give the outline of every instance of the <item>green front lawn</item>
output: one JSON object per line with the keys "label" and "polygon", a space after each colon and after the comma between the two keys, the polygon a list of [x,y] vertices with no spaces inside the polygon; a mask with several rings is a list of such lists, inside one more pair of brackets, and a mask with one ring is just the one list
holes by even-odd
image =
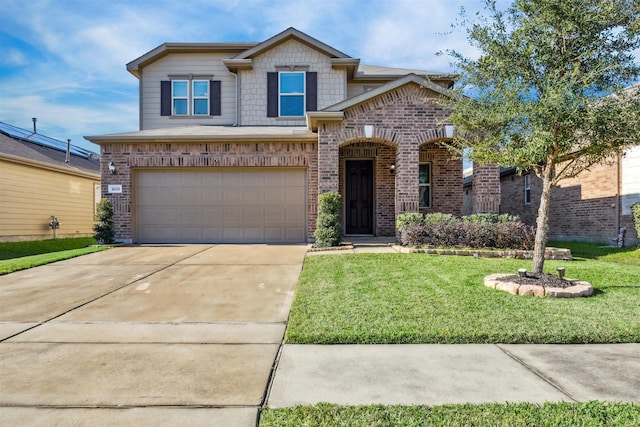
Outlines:
{"label": "green front lawn", "polygon": [[336,427],[417,426],[439,426],[510,427],[549,426],[558,427],[591,426],[595,427],[610,426],[640,426],[640,405],[617,403],[587,402],[585,403],[547,403],[540,405],[525,403],[512,404],[446,405],[430,407],[424,406],[387,406],[379,405],[350,407],[326,404],[279,409],[266,409],[260,416],[260,427],[292,426],[299,427]]}
{"label": "green front lawn", "polygon": [[0,275],[30,268],[87,254],[107,249],[103,247],[86,247],[97,243],[94,238],[71,238],[69,239],[61,239],[37,241],[17,242],[4,242],[0,243]]}
{"label": "green front lawn", "polygon": [[[640,335],[640,262],[640,250],[600,254],[592,259],[578,257],[575,261],[546,261],[545,270],[553,273],[558,266],[565,266],[568,277],[585,280],[593,284],[596,290],[594,297],[569,299],[540,298],[517,296],[485,287],[482,282],[485,275],[502,272],[516,272],[518,268],[531,268],[530,260],[496,259],[418,254],[379,254],[323,255],[306,258],[290,316],[286,337],[286,343],[313,343],[324,344],[357,343],[599,343],[638,342]],[[608,256],[624,254],[625,264],[614,262]]]}

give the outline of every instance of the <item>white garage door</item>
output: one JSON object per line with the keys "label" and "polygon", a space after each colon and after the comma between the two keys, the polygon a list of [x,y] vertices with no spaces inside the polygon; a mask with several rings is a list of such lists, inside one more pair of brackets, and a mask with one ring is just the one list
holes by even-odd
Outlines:
{"label": "white garage door", "polygon": [[141,170],[136,173],[136,226],[136,240],[141,243],[298,243],[306,241],[306,171],[302,169],[278,169],[256,168],[248,169],[232,168],[211,170]]}

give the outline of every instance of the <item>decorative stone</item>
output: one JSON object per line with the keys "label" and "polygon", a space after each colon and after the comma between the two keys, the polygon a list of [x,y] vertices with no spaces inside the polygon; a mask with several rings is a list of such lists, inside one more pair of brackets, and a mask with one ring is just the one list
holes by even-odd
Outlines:
{"label": "decorative stone", "polygon": [[539,297],[544,297],[545,293],[545,291],[544,287],[535,285],[521,285],[518,291],[518,295],[530,296]]}
{"label": "decorative stone", "polygon": [[500,280],[508,276],[513,276],[513,274],[497,273],[485,276],[484,281],[484,285],[493,289],[505,291],[515,295],[541,297],[560,298],[589,297],[593,295],[593,288],[591,284],[587,282],[574,279],[567,279],[567,281],[571,281],[575,284],[566,288],[552,287],[545,287],[537,285],[520,285],[515,282]]}
{"label": "decorative stone", "polygon": [[496,284],[495,289],[498,290],[503,290],[514,295],[518,295],[518,291],[520,287],[520,285],[513,282],[500,281]]}

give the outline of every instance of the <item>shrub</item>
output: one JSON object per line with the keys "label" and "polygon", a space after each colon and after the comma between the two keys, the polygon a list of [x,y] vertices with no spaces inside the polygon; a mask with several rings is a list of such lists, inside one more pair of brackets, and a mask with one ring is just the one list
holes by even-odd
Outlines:
{"label": "shrub", "polygon": [[396,219],[396,227],[399,232],[401,244],[407,246],[420,246],[423,242],[424,232],[425,228],[423,215],[416,212],[407,212],[399,215]]}
{"label": "shrub", "polygon": [[400,237],[402,245],[415,246],[426,244],[435,246],[516,249],[529,250],[533,248],[535,235],[535,228],[527,225],[518,220],[517,216],[510,215],[484,214],[475,214],[460,219],[450,214],[438,213],[428,214],[423,217],[417,213],[406,213],[399,216],[396,221],[396,225],[400,233]]}
{"label": "shrub", "polygon": [[637,202],[631,206],[633,220],[638,240],[640,246],[640,202]]}
{"label": "shrub", "polygon": [[104,198],[100,200],[97,206],[95,218],[97,222],[93,227],[94,237],[98,242],[100,244],[110,244],[114,242],[114,236],[115,236],[113,220],[113,208],[109,199]]}
{"label": "shrub", "polygon": [[452,214],[437,212],[435,213],[429,213],[424,216],[424,224],[427,225],[434,223],[438,223],[442,222],[447,223],[454,223],[460,220]]}
{"label": "shrub", "polygon": [[316,222],[316,228],[314,236],[316,240],[315,245],[319,247],[336,246],[341,242],[342,235],[340,221],[340,217],[341,197],[339,193],[333,192],[327,192],[319,195],[318,200],[318,216]]}
{"label": "shrub", "polygon": [[519,222],[521,218],[517,215],[504,214],[486,213],[476,213],[471,215],[463,216],[462,220],[466,222],[477,223],[494,223],[515,222]]}

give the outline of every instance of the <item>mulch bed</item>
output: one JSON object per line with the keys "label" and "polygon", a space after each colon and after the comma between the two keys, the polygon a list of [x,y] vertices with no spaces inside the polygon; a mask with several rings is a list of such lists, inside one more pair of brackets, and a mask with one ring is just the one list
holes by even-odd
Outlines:
{"label": "mulch bed", "polygon": [[536,285],[544,287],[563,288],[567,288],[573,286],[578,280],[566,279],[562,279],[556,275],[545,273],[540,274],[529,272],[527,272],[525,276],[521,277],[518,275],[510,275],[499,278],[496,280],[515,283],[519,285]]}

